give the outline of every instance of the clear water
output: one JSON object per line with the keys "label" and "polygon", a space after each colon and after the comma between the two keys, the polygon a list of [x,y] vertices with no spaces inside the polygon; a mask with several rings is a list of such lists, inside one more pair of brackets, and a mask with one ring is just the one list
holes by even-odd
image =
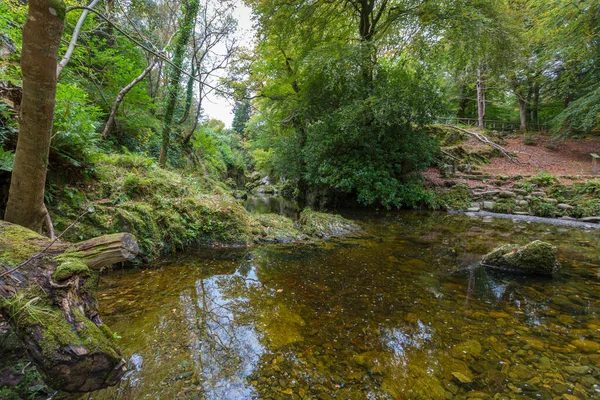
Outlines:
{"label": "clear water", "polygon": [[[103,277],[99,296],[102,318],[119,336],[130,370],[120,386],[85,396],[94,399],[353,399],[600,398],[600,236],[598,232],[437,213],[411,212],[356,216],[365,229],[354,235],[316,244],[283,245],[241,250],[200,251],[165,260],[154,269],[142,271],[117,271]],[[493,274],[478,266],[480,256],[501,243],[525,243],[538,238],[558,246],[562,268],[554,279]]]}

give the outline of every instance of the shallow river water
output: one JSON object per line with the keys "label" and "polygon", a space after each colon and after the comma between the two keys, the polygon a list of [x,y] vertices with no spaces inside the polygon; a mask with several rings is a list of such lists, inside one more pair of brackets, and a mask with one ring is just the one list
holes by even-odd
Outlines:
{"label": "shallow river water", "polygon": [[[365,228],[360,232],[323,243],[270,246],[250,249],[199,251],[167,259],[153,269],[116,271],[103,277],[99,294],[102,319],[121,337],[121,346],[129,363],[129,372],[120,386],[89,395],[94,399],[431,399],[522,398],[555,399],[600,398],[600,233],[554,226],[439,213],[408,212],[355,216]],[[553,279],[515,277],[486,271],[477,263],[481,256],[501,243],[523,243],[540,238],[558,246],[562,267]]]}

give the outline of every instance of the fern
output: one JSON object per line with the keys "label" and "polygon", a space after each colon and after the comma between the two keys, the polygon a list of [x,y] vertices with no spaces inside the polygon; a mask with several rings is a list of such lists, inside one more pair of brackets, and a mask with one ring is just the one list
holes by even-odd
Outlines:
{"label": "fern", "polygon": [[14,163],[14,154],[10,151],[6,151],[0,147],[0,170],[3,171],[12,172]]}

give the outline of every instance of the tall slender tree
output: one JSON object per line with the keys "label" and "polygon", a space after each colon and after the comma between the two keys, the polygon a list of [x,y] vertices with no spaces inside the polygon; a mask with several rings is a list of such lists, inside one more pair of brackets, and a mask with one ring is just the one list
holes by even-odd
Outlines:
{"label": "tall slender tree", "polygon": [[184,14],[180,25],[179,34],[176,44],[173,60],[174,66],[171,67],[167,92],[167,100],[163,125],[162,143],[159,161],[161,166],[165,167],[167,163],[171,132],[175,108],[178,100],[180,82],[181,82],[183,64],[186,47],[190,39],[195,23],[195,19],[199,9],[199,0],[190,0],[186,5]]}
{"label": "tall slender tree", "polygon": [[41,231],[42,223],[47,212],[44,203],[44,194],[55,104],[58,51],[64,27],[66,7],[62,0],[30,0],[29,5],[28,17],[23,29],[23,39],[21,63],[23,78],[23,93],[19,133],[8,201],[5,216],[6,221],[18,224],[36,231]]}

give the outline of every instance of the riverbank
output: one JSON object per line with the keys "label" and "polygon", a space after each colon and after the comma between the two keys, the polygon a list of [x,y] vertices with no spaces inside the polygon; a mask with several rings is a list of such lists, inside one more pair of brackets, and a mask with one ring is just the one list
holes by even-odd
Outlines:
{"label": "riverbank", "polygon": [[558,219],[593,224],[600,224],[600,175],[591,175],[591,152],[600,151],[600,138],[572,139],[561,143],[543,135],[519,134],[504,137],[491,133],[488,139],[504,147],[506,155],[462,131],[451,127],[435,127],[434,131],[440,143],[441,149],[437,165],[425,172],[426,185],[436,193],[439,206],[444,209],[476,213],[483,212]]}
{"label": "riverbank", "polygon": [[161,255],[174,253],[195,246],[247,246],[255,244],[314,240],[350,232],[360,228],[355,224],[338,216],[308,210],[304,210],[296,223],[286,216],[271,214],[250,214],[240,202],[233,197],[229,188],[223,183],[204,177],[161,168],[151,159],[137,154],[111,154],[103,157],[96,162],[94,178],[83,185],[74,185],[67,182],[50,184],[48,207],[57,232],[62,231],[77,221],[67,232],[64,237],[67,241],[76,242],[110,233],[129,232],[137,237],[140,245],[140,257],[138,261],[147,263]]}

